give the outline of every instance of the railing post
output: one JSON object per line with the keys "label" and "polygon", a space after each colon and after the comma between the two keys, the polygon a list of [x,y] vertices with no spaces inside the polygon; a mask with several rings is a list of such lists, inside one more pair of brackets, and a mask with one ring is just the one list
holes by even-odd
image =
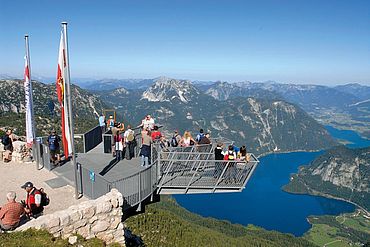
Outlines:
{"label": "railing post", "polygon": [[158,180],[159,181],[161,174],[161,161],[160,156],[161,158],[161,154],[158,150],[157,153],[157,170],[156,168],[157,172],[157,178],[156,185]]}
{"label": "railing post", "polygon": [[138,190],[139,204],[137,210],[138,212],[141,211],[141,173],[140,171],[138,178],[139,176],[138,180],[138,184],[139,192]]}
{"label": "railing post", "polygon": [[[217,186],[220,182],[222,178],[222,177],[227,169],[229,165],[230,161],[229,163],[228,161],[224,169],[216,183],[212,191],[214,192],[215,191]],[[224,163],[225,161],[220,160],[220,163]]]}
{"label": "railing post", "polygon": [[79,163],[77,163],[77,168],[79,173],[80,183],[79,182],[80,186],[80,190],[79,192],[82,196],[83,194],[83,188],[82,173],[81,164]]}
{"label": "railing post", "polygon": [[85,138],[85,134],[82,135],[83,139],[83,153],[86,153],[86,145]]}

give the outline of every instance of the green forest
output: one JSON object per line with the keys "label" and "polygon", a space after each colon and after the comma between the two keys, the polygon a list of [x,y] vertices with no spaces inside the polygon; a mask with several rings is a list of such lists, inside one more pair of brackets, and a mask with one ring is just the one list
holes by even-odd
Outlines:
{"label": "green forest", "polygon": [[147,246],[210,246],[215,247],[220,246],[257,246],[261,247],[266,246],[316,246],[302,238],[297,238],[289,234],[285,234],[274,231],[269,231],[250,225],[244,226],[212,218],[205,218],[190,212],[179,206],[173,198],[162,196],[160,202],[147,206],[146,212],[129,218],[125,223],[127,228],[131,230],[134,234],[141,237],[146,247]]}

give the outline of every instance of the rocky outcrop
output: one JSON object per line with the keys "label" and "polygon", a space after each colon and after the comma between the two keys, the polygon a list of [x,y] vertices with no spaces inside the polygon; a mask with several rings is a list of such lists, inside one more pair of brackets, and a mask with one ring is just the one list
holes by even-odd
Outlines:
{"label": "rocky outcrop", "polygon": [[95,200],[91,200],[83,202],[78,205],[74,205],[64,210],[56,212],[52,214],[42,216],[36,219],[32,220],[18,228],[17,231],[23,231],[29,228],[45,229],[51,233],[56,237],[68,238],[76,233],[87,239],[96,237],[104,241],[109,244],[115,242],[123,245],[125,242],[122,219],[123,209],[122,211],[123,201],[122,194],[115,189],[112,189],[109,193]]}
{"label": "rocky outcrop", "polygon": [[177,102],[187,103],[197,97],[200,93],[189,80],[181,80],[173,79],[165,77],[160,77],[155,80],[152,86],[142,93],[142,99],[145,99],[151,102],[170,102],[175,100]]}
{"label": "rocky outcrop", "polygon": [[[27,162],[31,161],[31,155],[30,150],[27,146],[26,142],[20,141],[14,141],[13,144],[12,161],[14,161],[20,163]],[[2,161],[2,157],[4,148],[3,144],[0,143],[0,157]]]}
{"label": "rocky outcrop", "polygon": [[314,191],[321,194],[339,198],[355,203],[369,211],[370,207],[370,147],[355,149],[346,148],[345,146],[339,146],[329,150],[318,157],[307,166],[300,167],[299,173],[292,176],[290,184],[284,188],[286,190],[290,192],[303,193],[310,193]]}

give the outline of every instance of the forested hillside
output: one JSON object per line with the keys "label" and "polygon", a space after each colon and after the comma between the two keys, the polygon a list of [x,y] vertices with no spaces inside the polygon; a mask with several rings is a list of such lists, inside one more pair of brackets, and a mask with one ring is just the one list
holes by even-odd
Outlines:
{"label": "forested hillside", "polygon": [[262,247],[301,246],[315,246],[303,238],[297,238],[291,235],[281,233],[273,231],[269,231],[253,226],[244,226],[230,223],[230,222],[218,220],[211,218],[205,218],[190,212],[181,207],[170,197],[165,197],[161,196],[162,202],[148,206],[145,213],[130,218],[125,222],[128,228],[135,234],[141,237],[146,246],[205,246],[219,247],[230,246],[258,246]]}

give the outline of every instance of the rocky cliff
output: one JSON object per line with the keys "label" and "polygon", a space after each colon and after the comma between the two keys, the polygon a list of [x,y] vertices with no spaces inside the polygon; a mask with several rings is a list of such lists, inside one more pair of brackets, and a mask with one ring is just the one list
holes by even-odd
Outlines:
{"label": "rocky cliff", "polygon": [[369,211],[370,209],[370,147],[358,149],[349,149],[344,146],[340,146],[329,150],[306,166],[301,167],[298,174],[293,175],[290,184],[284,188],[289,192],[308,193],[319,193],[344,199],[345,200],[353,202],[363,207]]}

